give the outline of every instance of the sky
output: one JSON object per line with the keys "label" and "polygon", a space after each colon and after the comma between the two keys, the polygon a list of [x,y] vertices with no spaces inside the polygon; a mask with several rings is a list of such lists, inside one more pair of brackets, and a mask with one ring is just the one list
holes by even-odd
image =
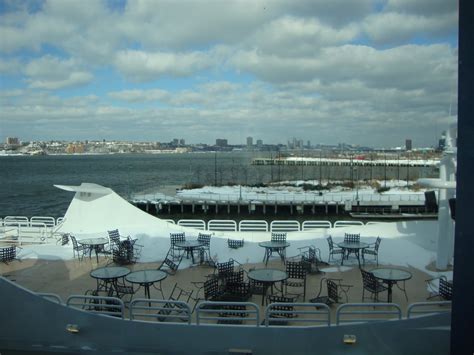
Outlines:
{"label": "sky", "polygon": [[412,139],[414,147],[434,146],[447,125],[457,120],[457,96],[458,2],[454,0],[246,0],[239,1],[199,0],[176,1],[144,0],[0,0],[0,138],[17,137],[21,140],[116,140],[169,142],[174,138],[183,138],[188,143],[214,143],[217,138],[227,138],[230,144],[245,144],[246,137],[251,136],[266,143],[285,143],[294,137],[311,143],[336,144],[341,142],[376,147],[403,146],[406,139]]}

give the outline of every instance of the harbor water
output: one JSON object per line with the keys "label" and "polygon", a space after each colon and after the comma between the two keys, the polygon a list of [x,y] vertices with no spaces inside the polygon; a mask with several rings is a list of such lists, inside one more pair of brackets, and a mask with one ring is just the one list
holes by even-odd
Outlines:
{"label": "harbor water", "polygon": [[70,185],[78,185],[84,182],[94,183],[109,187],[128,200],[135,194],[151,194],[159,191],[168,192],[187,184],[204,185],[242,184],[252,185],[274,181],[312,180],[323,183],[335,180],[341,180],[396,179],[413,179],[436,176],[436,172],[431,167],[410,168],[384,167],[360,167],[356,170],[346,166],[339,167],[331,166],[265,166],[251,165],[252,159],[259,157],[269,157],[269,152],[253,152],[240,151],[236,152],[167,154],[125,154],[103,155],[15,156],[0,156],[0,217],[11,216],[49,216],[58,217],[63,216],[72,198],[72,194],[55,188],[53,184]]}

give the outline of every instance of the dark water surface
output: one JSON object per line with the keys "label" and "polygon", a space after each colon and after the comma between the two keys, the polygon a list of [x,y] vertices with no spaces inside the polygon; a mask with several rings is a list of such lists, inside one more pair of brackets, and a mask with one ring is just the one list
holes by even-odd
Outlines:
{"label": "dark water surface", "polygon": [[[79,185],[83,182],[95,183],[111,188],[126,199],[137,193],[152,193],[171,185],[181,186],[188,183],[201,184],[225,184],[229,183],[252,184],[281,180],[295,180],[312,179],[326,181],[334,179],[351,179],[349,167],[325,167],[321,169],[315,166],[301,167],[254,166],[250,165],[252,159],[258,157],[270,157],[268,152],[242,152],[219,153],[149,154],[82,155],[60,156],[22,156],[0,157],[0,217],[11,216],[49,216],[58,217],[63,216],[74,194],[55,188],[53,184],[70,185]],[[392,168],[382,172],[381,168],[371,171],[367,168],[359,169],[359,179],[382,178],[385,174],[389,178],[405,178],[408,174],[410,179],[433,176],[430,168],[414,169],[408,171]]]}

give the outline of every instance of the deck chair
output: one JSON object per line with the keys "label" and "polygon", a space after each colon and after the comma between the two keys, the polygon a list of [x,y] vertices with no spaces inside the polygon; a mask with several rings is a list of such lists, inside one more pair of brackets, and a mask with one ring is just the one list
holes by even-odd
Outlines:
{"label": "deck chair", "polygon": [[370,255],[373,256],[376,262],[377,267],[378,265],[378,252],[381,241],[381,237],[377,237],[376,242],[374,243],[369,244],[369,248],[366,248],[362,249],[362,257],[365,264],[365,257],[366,255]]}
{"label": "deck chair", "polygon": [[160,270],[164,271],[170,275],[174,275],[177,271],[182,260],[183,256],[183,252],[182,252],[178,255],[176,254],[174,259],[172,256],[173,252],[175,252],[170,248],[167,253],[164,260],[162,262],[158,268],[158,270]]}
{"label": "deck chair", "polygon": [[202,247],[198,249],[200,262],[202,264],[206,263],[212,266],[214,265],[214,261],[212,260],[210,248],[211,239],[212,235],[210,234],[199,233],[198,236],[198,242],[200,242],[204,245]]}
{"label": "deck chair", "polygon": [[[344,303],[348,303],[348,291],[353,285],[342,284],[342,279],[322,278],[320,281],[320,286],[319,290],[318,295],[310,300],[311,303],[323,303],[329,306],[333,304]],[[327,295],[322,295],[322,291],[325,285],[327,290]],[[343,303],[342,298],[344,297],[345,301]]]}
{"label": "deck chair", "polygon": [[345,233],[344,238],[344,242],[349,243],[359,243],[360,241],[360,234],[355,234]]}
{"label": "deck chair", "polygon": [[378,294],[380,293],[388,290],[389,289],[385,286],[378,280],[375,277],[372,273],[363,269],[360,269],[362,275],[363,287],[362,298],[362,302],[364,301],[365,295],[365,291],[367,291],[373,295],[374,302],[378,302]]}
{"label": "deck chair", "polygon": [[320,249],[312,245],[306,246],[298,248],[300,254],[295,257],[289,258],[294,260],[297,259],[303,264],[306,269],[308,274],[314,274],[321,273],[319,266],[322,264],[321,253]]}
{"label": "deck chair", "polygon": [[171,250],[170,256],[171,258],[176,259],[180,257],[182,251],[181,248],[180,248],[175,245],[176,243],[185,242],[186,240],[185,234],[186,233],[183,232],[179,233],[170,233],[170,252]]}
{"label": "deck chair", "polygon": [[430,294],[430,296],[426,299],[431,299],[437,297],[442,298],[440,299],[445,300],[449,301],[452,300],[452,296],[453,288],[452,282],[448,281],[446,276],[441,276],[426,280]]}
{"label": "deck chair", "polygon": [[232,249],[236,249],[240,248],[244,246],[244,239],[238,240],[232,239],[228,239],[228,247]]}
{"label": "deck chair", "polygon": [[[194,301],[194,305],[192,308],[191,313],[193,313],[197,304],[198,299],[193,297],[193,291],[188,291],[180,288],[176,282],[167,300],[178,301],[183,301],[189,305],[191,300]],[[183,310],[179,304],[171,303],[166,303],[163,307],[167,309],[161,309],[157,314],[157,321],[163,322],[173,318],[165,317],[162,315],[171,315],[178,316],[173,319],[179,319],[182,321],[186,321],[186,319],[178,317],[183,314]]]}
{"label": "deck chair", "polygon": [[[306,301],[305,300],[306,294],[306,288],[307,270],[305,265],[301,262],[288,261],[286,264],[286,271],[288,278],[282,282],[285,290],[285,295],[289,294],[294,295],[298,297],[302,295],[303,297],[302,302]],[[302,291],[297,293],[293,292],[288,293],[288,288],[293,289],[302,289]]]}
{"label": "deck chair", "polygon": [[73,257],[75,258],[77,254],[77,258],[80,260],[82,260],[85,254],[87,254],[89,251],[89,247],[82,245],[79,244],[76,239],[73,235],[71,235],[69,236],[73,246]]}
{"label": "deck chair", "polygon": [[271,325],[287,325],[288,321],[292,319],[297,317],[297,314],[291,313],[294,309],[294,306],[290,304],[295,302],[294,298],[272,295],[267,296],[268,304],[275,303],[287,303],[288,305],[271,306],[273,310],[278,312],[271,313],[269,317],[270,318],[269,323]]}
{"label": "deck chair", "polygon": [[341,248],[336,248],[334,247],[334,243],[331,236],[330,235],[327,239],[329,250],[328,264],[329,262],[330,264],[331,258],[334,255],[341,255],[341,259],[344,255],[344,250]]}

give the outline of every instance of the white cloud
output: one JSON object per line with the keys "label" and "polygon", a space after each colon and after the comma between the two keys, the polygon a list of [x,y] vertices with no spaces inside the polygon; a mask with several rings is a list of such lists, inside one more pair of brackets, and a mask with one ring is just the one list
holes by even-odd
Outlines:
{"label": "white cloud", "polygon": [[189,52],[185,53],[155,52],[151,53],[135,50],[127,50],[118,53],[115,60],[115,65],[121,74],[134,81],[152,81],[164,75],[181,76],[188,76],[196,72],[210,67],[213,63],[212,57],[205,52]]}
{"label": "white cloud", "polygon": [[93,75],[89,72],[78,68],[74,60],[70,59],[64,60],[47,55],[37,59],[33,60],[27,64],[24,70],[30,88],[47,89],[58,89],[67,87],[84,85],[92,81]]}
{"label": "white cloud", "polygon": [[387,13],[375,14],[367,17],[362,25],[362,27],[369,37],[377,43],[402,43],[420,35],[431,36],[438,36],[448,34],[456,29],[457,21],[457,13],[452,13],[442,14],[438,16],[429,17],[421,15],[405,14],[394,12],[385,12]]}

